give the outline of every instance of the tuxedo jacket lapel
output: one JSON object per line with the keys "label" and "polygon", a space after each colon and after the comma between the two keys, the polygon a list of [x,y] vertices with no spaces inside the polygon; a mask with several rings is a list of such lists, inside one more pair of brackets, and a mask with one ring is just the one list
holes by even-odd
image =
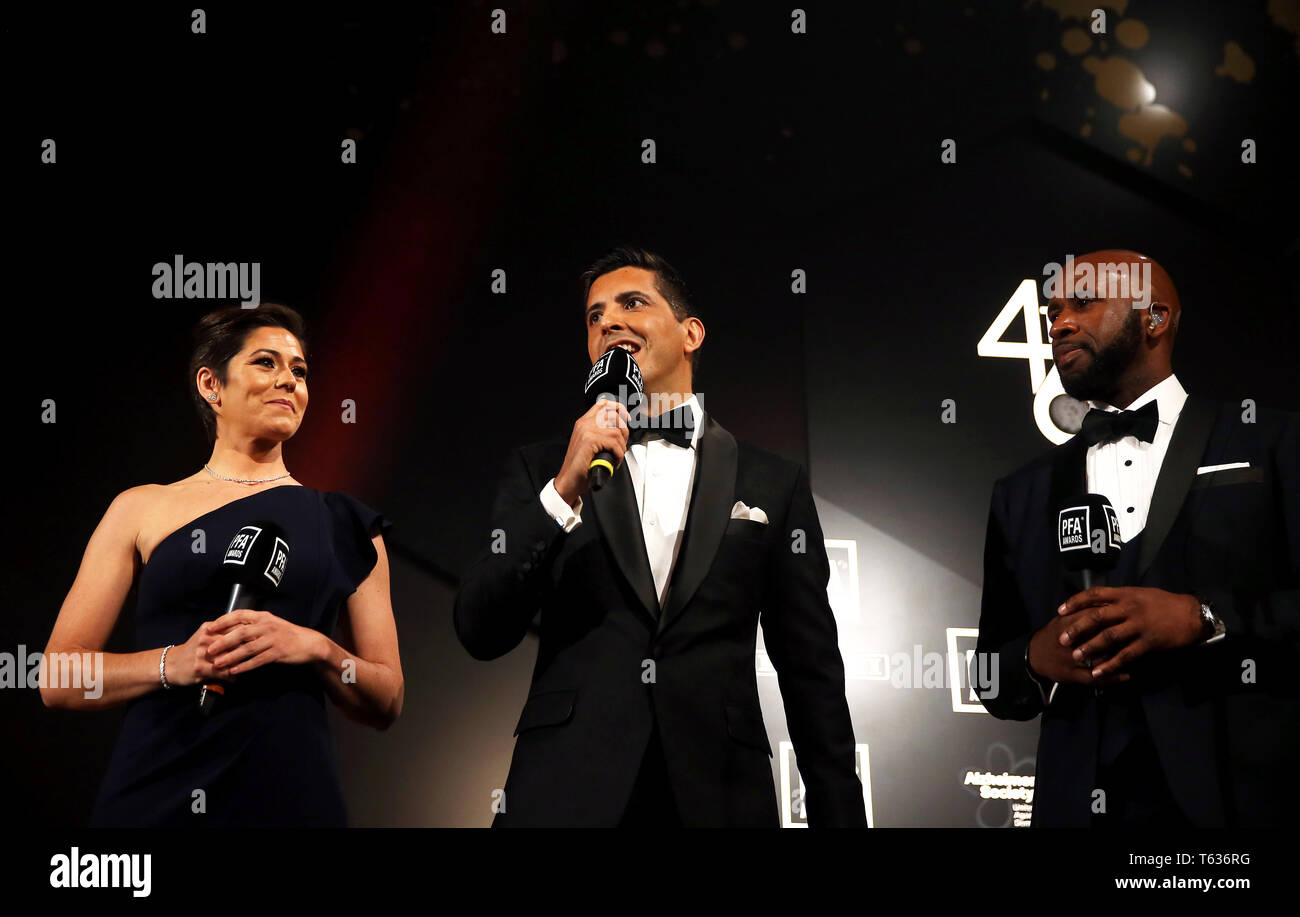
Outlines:
{"label": "tuxedo jacket lapel", "polygon": [[636,503],[635,489],[628,469],[621,465],[602,489],[592,492],[591,498],[602,532],[621,571],[640,601],[646,614],[653,620],[659,617],[659,604],[643,535],[640,516]]}
{"label": "tuxedo jacket lapel", "polygon": [[1189,395],[1178,418],[1154,488],[1144,533],[1138,573],[1139,579],[1146,573],[1171,529],[1189,490],[1196,477],[1196,470],[1203,456],[1216,419],[1217,409],[1214,404]]}
{"label": "tuxedo jacket lapel", "polygon": [[711,567],[730,518],[730,511],[734,503],[738,451],[734,437],[707,414],[696,447],[698,451],[696,469],[684,538],[671,578],[664,609],[659,622],[659,633],[670,625],[693,596]]}

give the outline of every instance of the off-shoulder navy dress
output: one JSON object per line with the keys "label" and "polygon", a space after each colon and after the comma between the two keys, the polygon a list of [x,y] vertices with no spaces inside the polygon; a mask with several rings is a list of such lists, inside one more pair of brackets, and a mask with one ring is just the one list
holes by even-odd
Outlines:
{"label": "off-shoulder navy dress", "polygon": [[[327,698],[314,666],[271,663],[238,675],[210,718],[199,713],[197,685],[155,690],[130,703],[92,815],[91,826],[192,827],[346,826],[346,811],[325,708]],[[195,519],[163,538],[140,573],[134,619],[136,650],[184,644],[202,623],[223,615],[228,596],[213,578],[231,539],[241,527],[259,519],[272,520],[285,529],[291,549],[279,591],[257,608],[332,636],[340,607],[374,568],[377,558],[371,537],[392,525],[377,512],[346,494],[290,485],[266,489],[236,500]]]}

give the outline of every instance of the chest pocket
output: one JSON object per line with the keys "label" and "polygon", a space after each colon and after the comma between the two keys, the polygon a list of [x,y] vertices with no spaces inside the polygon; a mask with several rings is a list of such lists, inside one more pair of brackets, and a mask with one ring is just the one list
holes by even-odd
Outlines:
{"label": "chest pocket", "polygon": [[724,532],[724,538],[731,537],[736,537],[765,543],[770,528],[770,524],[744,519],[734,518],[729,520]]}
{"label": "chest pocket", "polygon": [[1262,468],[1256,467],[1222,469],[1218,471],[1197,475],[1190,489],[1194,491],[1210,488],[1238,484],[1262,483],[1264,479]]}

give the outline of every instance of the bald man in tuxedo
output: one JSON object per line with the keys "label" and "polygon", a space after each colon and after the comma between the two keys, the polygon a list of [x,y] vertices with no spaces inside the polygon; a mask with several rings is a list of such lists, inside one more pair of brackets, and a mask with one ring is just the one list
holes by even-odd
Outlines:
{"label": "bald man in tuxedo", "polygon": [[[1300,815],[1294,781],[1300,769],[1300,430],[1297,415],[1211,401],[1187,392],[1171,368],[1182,308],[1173,281],[1160,265],[1135,251],[1105,249],[1075,260],[1096,276],[1096,291],[1050,298],[1052,352],[1066,393],[1090,404],[1078,435],[995,483],[985,545],[984,582],[977,653],[999,655],[1001,677],[998,691],[981,697],[988,712],[1009,719],[1041,718],[1032,824],[1041,827],[1195,827],[1293,825]],[[1119,564],[1101,584],[1085,590],[1078,576],[1064,570],[1057,556],[1057,513],[1084,491],[1104,495],[1115,508],[1123,541]],[[1121,263],[1152,276],[1144,294],[1119,284]]]}

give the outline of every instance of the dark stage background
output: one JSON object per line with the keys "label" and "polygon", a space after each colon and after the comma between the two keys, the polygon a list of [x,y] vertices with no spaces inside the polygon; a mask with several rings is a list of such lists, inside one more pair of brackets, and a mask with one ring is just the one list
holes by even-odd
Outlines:
{"label": "dark stage background", "polygon": [[[42,649],[91,531],[115,494],[132,485],[187,477],[209,456],[184,377],[190,326],[218,302],[152,297],[153,263],[259,261],[263,299],[289,302],[309,319],[312,407],[285,460],[304,484],[354,493],[392,518],[393,598],[408,689],[403,717],[385,734],[335,721],[352,819],[356,825],[486,825],[504,777],[537,646],[533,639],[495,663],[476,663],[457,645],[450,614],[457,575],[486,538],[495,462],[515,445],[567,432],[578,413],[586,359],[577,274],[607,247],[627,241],[663,252],[695,286],[709,332],[697,385],[706,406],[734,435],[808,465],[833,563],[832,591],[873,824],[880,826],[997,826],[1027,819],[1027,809],[980,795],[980,780],[1032,773],[1037,725],[996,722],[945,676],[975,642],[984,526],[992,482],[1050,445],[1035,422],[1032,360],[980,356],[976,346],[1025,278],[1041,283],[1043,264],[1102,247],[1132,247],[1162,261],[1179,287],[1185,312],[1174,366],[1189,391],[1294,410],[1298,376],[1288,322],[1297,304],[1295,87],[1300,84],[1297,3],[1112,2],[1103,35],[1089,31],[1092,2],[805,3],[807,34],[792,34],[791,6],[730,2],[509,4],[497,35],[490,2],[390,11],[368,5],[280,12],[207,6],[207,34],[193,35],[189,9],[85,17],[54,11],[8,19],[3,31],[13,115],[4,154],[11,247],[4,389],[10,409],[5,570],[10,606],[0,618],[0,653]],[[85,823],[121,714],[46,711],[34,690],[2,690],[4,820],[63,827]],[[755,663],[772,747],[788,740],[776,682],[761,651]],[[799,786],[795,764],[782,748],[772,768],[787,804]],[[939,653],[940,685],[898,687],[932,660]],[[130,646],[129,607],[109,649]],[[357,163],[339,161],[344,138],[357,141]],[[356,423],[340,422],[342,400],[356,402]],[[56,140],[57,162],[41,163],[45,139]],[[1242,163],[1243,139],[1255,141],[1257,162]],[[955,140],[956,162],[941,162],[944,140]],[[57,423],[41,422],[47,398],[57,406]],[[1003,339],[1026,341],[1018,316]],[[655,141],[656,162],[641,161],[645,138]]]}

